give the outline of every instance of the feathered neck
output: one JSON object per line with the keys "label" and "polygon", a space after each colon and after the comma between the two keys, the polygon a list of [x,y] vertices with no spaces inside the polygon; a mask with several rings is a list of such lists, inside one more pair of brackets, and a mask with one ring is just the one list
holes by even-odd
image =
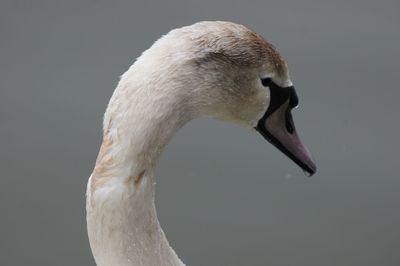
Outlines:
{"label": "feathered neck", "polygon": [[154,179],[154,168],[163,148],[178,129],[191,118],[191,111],[185,108],[185,104],[177,89],[179,85],[165,79],[161,76],[155,79],[146,81],[140,76],[141,68],[133,67],[124,74],[111,99],[104,118],[104,134],[103,141],[94,170],[89,180],[87,191],[87,223],[90,243],[97,265],[183,265],[169,244],[158,222],[154,201],[155,184]]}

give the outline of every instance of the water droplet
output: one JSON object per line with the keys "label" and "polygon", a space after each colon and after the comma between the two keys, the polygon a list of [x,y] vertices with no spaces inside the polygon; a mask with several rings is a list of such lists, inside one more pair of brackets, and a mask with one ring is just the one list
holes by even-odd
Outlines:
{"label": "water droplet", "polygon": [[288,180],[292,179],[293,176],[291,175],[293,174],[287,173],[285,176],[286,179]]}

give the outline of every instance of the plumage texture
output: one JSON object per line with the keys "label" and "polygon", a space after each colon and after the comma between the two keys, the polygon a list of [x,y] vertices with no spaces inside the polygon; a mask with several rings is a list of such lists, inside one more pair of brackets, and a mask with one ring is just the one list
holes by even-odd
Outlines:
{"label": "plumage texture", "polygon": [[265,112],[269,102],[269,92],[261,84],[260,77],[265,76],[272,77],[275,81],[283,86],[291,84],[285,62],[273,46],[265,41],[262,37],[243,26],[229,22],[201,22],[193,25],[173,30],[153,44],[151,48],[144,52],[122,77],[109,103],[104,117],[103,140],[87,190],[87,220],[90,243],[97,265],[183,265],[169,244],[158,222],[154,202],[154,168],[163,148],[178,129],[191,120],[200,116],[206,116],[236,123],[248,127],[253,127]]}

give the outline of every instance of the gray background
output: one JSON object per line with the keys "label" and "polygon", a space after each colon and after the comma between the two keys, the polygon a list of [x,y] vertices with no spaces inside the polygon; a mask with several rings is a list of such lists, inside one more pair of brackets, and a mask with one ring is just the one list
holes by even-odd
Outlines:
{"label": "gray background", "polygon": [[93,265],[85,228],[85,186],[93,166],[101,139],[101,125],[103,112],[119,77],[152,42],[171,29],[202,20],[228,20],[241,23],[257,31],[277,46],[288,62],[301,104],[294,114],[299,132],[315,157],[319,168],[318,174],[309,179],[290,161],[256,133],[236,126],[206,119],[194,120],[180,131],[165,150],[158,169],[157,203],[159,218],[170,242],[184,262],[190,265],[352,265],[400,265],[399,161],[400,137],[399,115],[400,3],[396,1],[214,1],[93,1],[3,1],[0,5],[0,234],[0,265]]}

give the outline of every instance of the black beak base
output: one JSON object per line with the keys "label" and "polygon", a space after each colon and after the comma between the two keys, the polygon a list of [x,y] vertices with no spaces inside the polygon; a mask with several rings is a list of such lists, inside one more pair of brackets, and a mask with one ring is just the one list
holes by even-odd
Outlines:
{"label": "black beak base", "polygon": [[316,171],[316,166],[309,151],[299,138],[295,128],[291,113],[291,109],[297,106],[298,100],[294,87],[281,88],[272,82],[268,86],[270,89],[271,94],[270,103],[268,109],[262,118],[260,119],[255,128],[264,138],[286,155],[305,171],[308,176],[312,176]]}

